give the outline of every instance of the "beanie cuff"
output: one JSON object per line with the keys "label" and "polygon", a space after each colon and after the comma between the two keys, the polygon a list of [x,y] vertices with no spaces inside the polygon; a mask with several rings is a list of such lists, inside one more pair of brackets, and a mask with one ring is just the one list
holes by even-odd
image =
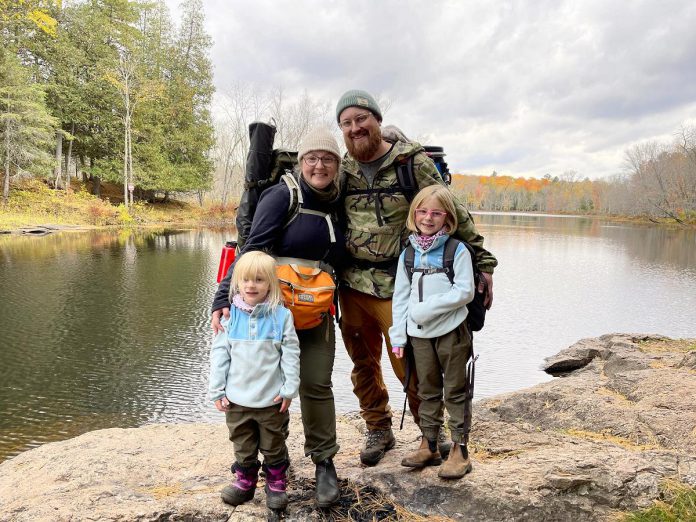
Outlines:
{"label": "beanie cuff", "polygon": [[379,107],[374,97],[365,91],[359,90],[350,90],[343,94],[339,100],[336,109],[336,117],[338,122],[340,123],[340,114],[346,109],[350,107],[357,107],[364,108],[372,112],[378,121],[382,123],[382,115]]}
{"label": "beanie cuff", "polygon": [[304,137],[299,146],[297,159],[299,163],[307,152],[314,151],[325,151],[331,153],[340,161],[341,157],[340,151],[336,140],[330,130],[324,127],[320,127],[312,130]]}

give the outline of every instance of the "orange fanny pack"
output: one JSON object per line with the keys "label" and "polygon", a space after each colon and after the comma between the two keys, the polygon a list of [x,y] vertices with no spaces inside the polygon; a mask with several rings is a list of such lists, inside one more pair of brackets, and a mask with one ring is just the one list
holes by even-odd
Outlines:
{"label": "orange fanny pack", "polygon": [[332,275],[318,267],[316,263],[308,262],[311,266],[307,266],[300,263],[277,264],[276,271],[280,283],[285,305],[293,314],[295,328],[300,330],[313,328],[321,324],[323,317],[330,309],[333,303],[336,284]]}

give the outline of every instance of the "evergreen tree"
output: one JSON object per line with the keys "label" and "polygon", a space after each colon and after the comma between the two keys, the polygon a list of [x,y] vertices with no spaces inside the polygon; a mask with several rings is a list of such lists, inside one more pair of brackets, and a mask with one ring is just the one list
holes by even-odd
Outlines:
{"label": "evergreen tree", "polygon": [[25,172],[40,176],[48,174],[51,166],[51,158],[47,151],[51,145],[54,129],[57,123],[48,113],[45,104],[44,94],[40,86],[31,82],[28,71],[22,67],[17,58],[12,52],[2,47],[0,51],[0,138],[2,145],[0,156],[4,170],[3,191],[3,205],[8,201],[10,186],[10,179],[13,174]]}
{"label": "evergreen tree", "polygon": [[212,82],[212,66],[209,55],[209,51],[212,44],[211,38],[205,33],[202,0],[193,0],[185,4],[181,26],[175,42],[174,59],[170,83],[167,90],[167,94],[171,108],[171,118],[165,132],[168,159],[175,169],[167,187],[168,191],[202,191],[211,184],[213,165],[209,155],[214,143],[214,132],[210,114],[210,105],[214,89]]}

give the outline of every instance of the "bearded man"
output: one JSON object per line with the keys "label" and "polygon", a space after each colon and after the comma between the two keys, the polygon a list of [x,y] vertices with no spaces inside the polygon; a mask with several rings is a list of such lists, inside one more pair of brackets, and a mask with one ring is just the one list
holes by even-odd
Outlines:
{"label": "bearded man", "polygon": [[[336,115],[348,152],[342,163],[345,202],[346,244],[350,259],[341,274],[340,299],[342,337],[354,366],[351,376],[353,385],[367,429],[366,442],[360,453],[361,463],[370,466],[376,465],[388,450],[394,447],[395,440],[392,429],[392,413],[381,367],[382,345],[385,340],[392,368],[402,384],[406,376],[405,362],[392,353],[388,331],[392,323],[391,302],[398,258],[407,241],[408,233],[406,224],[410,203],[397,180],[397,166],[413,159],[414,175],[419,189],[436,183],[445,184],[435,165],[418,143],[399,141],[391,143],[384,140],[381,131],[382,113],[373,96],[363,90],[351,90],[342,95],[336,107]],[[492,304],[492,274],[497,262],[494,256],[483,248],[483,238],[476,230],[470,214],[462,204],[457,202],[458,229],[454,235],[470,244],[476,252],[476,262],[488,282],[487,308]],[[417,385],[417,377],[412,370],[407,392],[409,407],[415,421],[419,424]],[[447,452],[450,448],[441,446],[441,450]]]}

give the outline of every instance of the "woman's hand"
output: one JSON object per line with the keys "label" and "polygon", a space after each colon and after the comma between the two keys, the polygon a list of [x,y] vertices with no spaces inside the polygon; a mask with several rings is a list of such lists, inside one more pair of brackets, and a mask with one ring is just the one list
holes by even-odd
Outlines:
{"label": "woman's hand", "polygon": [[220,321],[223,314],[225,318],[229,319],[230,315],[230,311],[229,306],[221,309],[217,310],[212,313],[211,325],[214,333],[216,336],[220,332],[224,332],[225,330]]}

